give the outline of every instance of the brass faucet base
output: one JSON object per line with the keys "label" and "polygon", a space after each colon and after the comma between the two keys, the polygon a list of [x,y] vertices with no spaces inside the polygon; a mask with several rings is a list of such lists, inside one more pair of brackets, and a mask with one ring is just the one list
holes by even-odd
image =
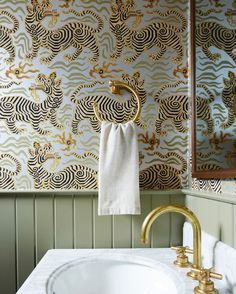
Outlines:
{"label": "brass faucet base", "polygon": [[197,287],[194,288],[194,293],[197,294],[219,294],[218,290],[214,289],[210,291],[205,291],[200,289],[198,285]]}
{"label": "brass faucet base", "polygon": [[197,269],[195,265],[192,269],[192,272],[194,272],[198,274],[199,285],[198,286],[194,288],[194,293],[197,294],[217,294],[219,293],[217,289],[215,289],[214,284],[212,280],[209,279],[212,278],[213,278],[221,280],[223,277],[222,275],[212,271],[212,268],[208,269],[200,268],[202,269]]}
{"label": "brass faucet base", "polygon": [[182,268],[190,267],[192,265],[188,260],[188,255],[187,257],[186,253],[190,253],[193,254],[193,250],[191,249],[187,246],[171,246],[171,249],[176,251],[177,255],[177,258],[174,262],[175,265]]}
{"label": "brass faucet base", "polygon": [[174,261],[174,264],[179,267],[184,268],[190,267],[191,265],[191,263],[187,261],[183,262],[185,261],[179,261],[178,259]]}

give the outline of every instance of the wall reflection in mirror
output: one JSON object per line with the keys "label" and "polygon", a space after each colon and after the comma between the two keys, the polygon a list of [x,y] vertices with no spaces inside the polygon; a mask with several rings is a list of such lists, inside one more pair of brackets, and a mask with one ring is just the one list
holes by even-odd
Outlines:
{"label": "wall reflection in mirror", "polygon": [[195,76],[195,120],[196,118],[195,135],[195,167],[197,172],[202,171],[218,171],[228,169],[236,168],[236,66],[236,1],[208,0],[197,0],[195,3]]}

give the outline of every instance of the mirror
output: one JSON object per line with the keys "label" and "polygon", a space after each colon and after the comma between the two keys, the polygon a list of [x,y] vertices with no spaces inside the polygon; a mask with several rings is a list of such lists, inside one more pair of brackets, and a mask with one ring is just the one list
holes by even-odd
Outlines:
{"label": "mirror", "polygon": [[218,0],[197,0],[191,2],[191,50],[192,74],[191,72],[192,106],[193,113],[192,122],[192,157],[193,177],[202,178],[236,178],[236,66],[236,1]]}

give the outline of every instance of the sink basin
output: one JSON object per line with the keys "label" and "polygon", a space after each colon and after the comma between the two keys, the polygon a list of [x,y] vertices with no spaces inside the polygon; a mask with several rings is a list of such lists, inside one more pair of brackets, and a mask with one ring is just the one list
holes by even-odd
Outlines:
{"label": "sink basin", "polygon": [[162,263],[146,258],[123,254],[111,254],[109,255],[94,255],[78,259],[62,265],[53,272],[48,279],[46,285],[46,293],[49,294],[127,294],[134,294],[183,294],[185,289],[184,283],[181,276],[174,270]]}

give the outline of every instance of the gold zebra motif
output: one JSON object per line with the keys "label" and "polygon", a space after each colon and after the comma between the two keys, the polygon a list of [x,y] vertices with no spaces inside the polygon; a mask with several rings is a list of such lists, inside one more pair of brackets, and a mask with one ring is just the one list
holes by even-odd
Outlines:
{"label": "gold zebra motif", "polygon": [[177,55],[171,59],[176,64],[181,64],[183,61],[183,45],[181,33],[185,31],[187,26],[186,18],[176,10],[169,10],[162,14],[158,9],[155,13],[163,17],[167,17],[170,15],[176,16],[182,23],[180,28],[169,24],[166,22],[161,22],[153,23],[146,27],[139,30],[130,29],[126,22],[131,17],[136,17],[140,15],[140,11],[134,9],[134,0],[127,0],[126,3],[121,0],[116,0],[116,4],[112,5],[112,13],[110,17],[110,29],[114,36],[116,41],[116,51],[110,55],[112,59],[116,59],[120,57],[125,47],[133,49],[135,53],[130,57],[125,59],[126,63],[134,62],[143,52],[156,47],[160,48],[159,52],[148,55],[155,62],[159,60],[170,47],[177,52]]}
{"label": "gold zebra motif", "polygon": [[185,159],[181,156],[175,152],[168,152],[164,155],[159,152],[154,152],[153,155],[156,155],[162,159],[167,159],[173,158],[180,162],[179,163],[180,168],[173,167],[167,163],[162,163],[153,165],[141,171],[139,177],[140,188],[151,189],[177,189],[182,188],[181,177],[187,170],[187,163]]}
{"label": "gold zebra motif", "polygon": [[197,95],[196,100],[196,114],[197,120],[201,120],[205,121],[207,127],[208,128],[202,131],[202,135],[208,136],[214,132],[214,122],[210,105],[215,99],[215,98],[214,94],[210,91],[206,85],[202,84],[198,84],[197,86],[198,88],[202,88],[207,94],[207,98],[205,98],[202,96]]}
{"label": "gold zebra motif", "polygon": [[40,126],[41,123],[49,120],[53,126],[59,128],[63,128],[63,126],[58,122],[56,112],[60,106],[63,100],[63,93],[61,87],[61,80],[56,79],[56,73],[53,72],[48,76],[41,74],[38,75],[37,81],[37,85],[31,87],[36,90],[41,90],[47,94],[47,98],[40,103],[34,102],[24,97],[20,96],[4,96],[0,98],[0,120],[5,121],[10,131],[15,134],[19,134],[24,131],[24,129],[20,129],[16,126],[16,122],[20,121],[31,124],[33,128],[38,134],[42,135],[46,135],[51,132],[47,130],[43,130]]}
{"label": "gold zebra motif", "polygon": [[224,129],[229,128],[235,122],[236,114],[236,76],[234,72],[230,71],[228,73],[228,79],[226,78],[223,79],[224,85],[224,87],[222,93],[222,99],[223,103],[227,109],[228,111],[227,121],[221,124],[221,127]]}
{"label": "gold zebra motif", "polygon": [[225,27],[219,23],[213,22],[200,22],[196,27],[195,33],[196,41],[196,46],[201,47],[203,52],[210,60],[215,61],[221,58],[221,53],[213,53],[210,51],[210,47],[215,47],[218,49],[222,50],[232,58],[235,63],[236,61],[236,56],[234,52],[236,45],[236,30]]}
{"label": "gold zebra motif", "polygon": [[188,111],[189,99],[188,95],[175,94],[171,95],[164,96],[163,91],[170,88],[176,88],[180,85],[187,85],[187,82],[183,81],[177,81],[176,83],[170,84],[164,84],[159,90],[154,97],[154,100],[159,104],[157,112],[156,125],[155,123],[157,135],[166,135],[166,131],[161,128],[164,122],[170,119],[174,124],[175,129],[179,132],[184,133],[188,131],[187,127],[183,124],[188,120]]}
{"label": "gold zebra motif", "polygon": [[76,50],[73,54],[67,54],[63,57],[66,61],[71,62],[77,59],[85,47],[88,48],[92,51],[94,57],[90,58],[90,62],[97,62],[99,58],[99,46],[97,40],[97,34],[102,31],[104,24],[103,19],[93,11],[89,10],[84,10],[80,12],[71,9],[63,13],[72,13],[77,16],[80,17],[87,15],[92,15],[97,20],[98,24],[96,29],[81,22],[76,22],[68,23],[57,29],[49,30],[44,26],[42,22],[45,17],[58,15],[57,11],[53,10],[49,1],[47,1],[47,5],[39,4],[38,0],[34,0],[32,4],[27,6],[27,14],[25,20],[25,24],[26,30],[30,35],[32,39],[32,51],[25,56],[29,61],[38,56],[38,50],[42,47],[50,50],[50,55],[47,57],[40,58],[41,63],[49,64],[60,52],[72,47]]}
{"label": "gold zebra motif", "polygon": [[97,171],[94,170],[83,165],[75,164],[69,166],[57,172],[50,172],[45,168],[43,164],[47,161],[51,159],[57,162],[60,157],[57,153],[54,152],[51,144],[49,143],[42,146],[37,142],[34,142],[33,147],[29,149],[28,170],[34,181],[34,185],[35,189],[39,190],[44,189],[48,190],[55,189],[97,189]]}
{"label": "gold zebra motif", "polygon": [[6,153],[7,154],[1,154],[0,157],[0,161],[5,159],[9,159],[15,163],[16,167],[15,171],[12,171],[4,167],[0,166],[0,181],[1,185],[0,189],[7,190],[14,190],[15,188],[15,182],[13,177],[17,176],[20,172],[22,168],[21,164],[16,158],[11,155]]}
{"label": "gold zebra motif", "polygon": [[0,47],[6,50],[10,56],[9,57],[4,59],[4,62],[8,64],[14,62],[15,56],[15,46],[13,41],[12,34],[16,33],[16,32],[19,28],[19,22],[14,15],[5,10],[0,10],[0,16],[7,16],[13,23],[13,28],[11,29],[1,24],[0,27]]}

